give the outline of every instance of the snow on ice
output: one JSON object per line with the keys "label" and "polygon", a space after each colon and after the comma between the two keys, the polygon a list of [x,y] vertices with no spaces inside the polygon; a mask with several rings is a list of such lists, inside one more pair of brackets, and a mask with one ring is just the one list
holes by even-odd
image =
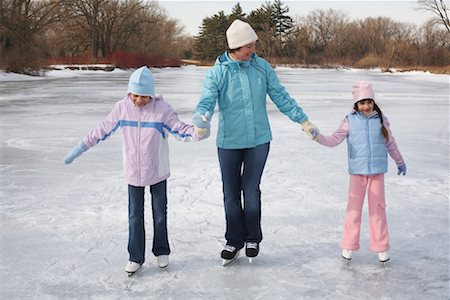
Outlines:
{"label": "snow on ice", "polygon": [[[147,190],[146,200],[147,261],[135,276],[128,277],[124,271],[127,260],[127,191],[122,172],[120,131],[85,153],[70,165],[64,165],[63,158],[82,137],[109,113],[114,103],[124,96],[130,71],[50,71],[43,79],[0,73],[1,168],[1,279],[0,298],[5,299],[358,299],[449,299],[449,76],[420,73],[382,73],[377,70],[336,69],[319,70],[276,68],[282,83],[324,134],[331,134],[352,107],[351,84],[360,79],[373,81],[378,103],[391,122],[391,127],[408,167],[407,176],[398,176],[392,159],[386,179],[387,212],[391,246],[391,260],[386,266],[378,263],[376,255],[368,250],[367,207],[364,212],[361,236],[361,248],[348,265],[341,260],[339,245],[346,206],[348,180],[345,142],[336,148],[327,148],[309,140],[299,126],[280,113],[269,100],[268,109],[274,138],[262,182],[262,223],[264,238],[259,256],[250,265],[244,256],[225,268],[221,266],[220,252],[224,243],[224,218],[220,173],[215,144],[217,117],[213,117],[211,139],[197,143],[170,142],[171,176],[168,182],[169,195],[168,217],[171,251],[170,266],[160,270],[151,252],[152,224]],[[178,112],[181,119],[189,122],[200,94],[202,80],[207,68],[185,67],[153,70],[156,80],[156,89]]]}

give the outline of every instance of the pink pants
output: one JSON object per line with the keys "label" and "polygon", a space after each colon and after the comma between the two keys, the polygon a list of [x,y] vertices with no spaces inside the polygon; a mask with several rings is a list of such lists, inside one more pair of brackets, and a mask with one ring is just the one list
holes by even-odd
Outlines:
{"label": "pink pants", "polygon": [[340,246],[344,249],[355,250],[359,249],[361,217],[365,195],[367,189],[368,199],[369,222],[370,232],[370,251],[377,252],[387,251],[389,248],[389,241],[386,216],[385,207],[384,174],[378,174],[374,175],[351,175],[350,180],[348,202],[345,220],[343,236]]}

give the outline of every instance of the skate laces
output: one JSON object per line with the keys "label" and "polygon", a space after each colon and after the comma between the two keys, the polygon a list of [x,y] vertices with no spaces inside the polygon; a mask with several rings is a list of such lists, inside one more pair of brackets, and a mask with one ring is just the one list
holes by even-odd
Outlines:
{"label": "skate laces", "polygon": [[224,250],[224,251],[231,252],[235,252],[236,250],[236,248],[234,246],[230,245],[225,245]]}
{"label": "skate laces", "polygon": [[247,242],[246,244],[246,248],[255,249],[257,249],[258,244],[254,242]]}

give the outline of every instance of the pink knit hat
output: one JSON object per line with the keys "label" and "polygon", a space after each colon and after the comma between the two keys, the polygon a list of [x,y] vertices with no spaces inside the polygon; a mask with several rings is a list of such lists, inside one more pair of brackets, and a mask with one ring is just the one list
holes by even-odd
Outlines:
{"label": "pink knit hat", "polygon": [[366,81],[359,81],[353,85],[352,89],[352,93],[354,101],[357,102],[366,99],[370,99],[375,100],[375,97],[373,89],[371,83]]}

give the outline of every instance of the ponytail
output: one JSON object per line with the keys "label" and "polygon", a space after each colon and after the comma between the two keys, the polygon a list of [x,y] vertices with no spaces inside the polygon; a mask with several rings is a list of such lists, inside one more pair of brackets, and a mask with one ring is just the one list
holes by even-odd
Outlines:
{"label": "ponytail", "polygon": [[374,101],[374,108],[377,112],[379,116],[381,124],[381,132],[387,142],[388,139],[388,132],[385,126],[384,125],[383,119],[383,115],[380,108],[378,106]]}

